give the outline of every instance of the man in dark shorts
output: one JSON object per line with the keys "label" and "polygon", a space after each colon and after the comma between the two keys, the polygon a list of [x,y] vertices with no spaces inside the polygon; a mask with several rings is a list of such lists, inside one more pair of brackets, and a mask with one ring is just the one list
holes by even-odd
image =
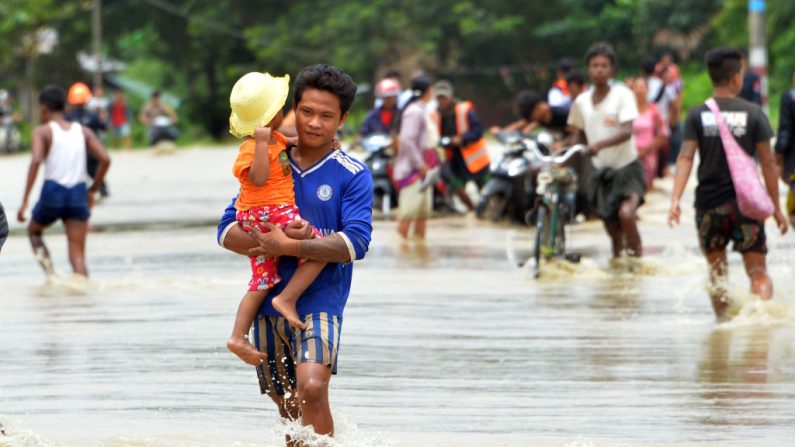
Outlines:
{"label": "man in dark shorts", "polygon": [[610,82],[615,73],[616,56],[611,44],[600,42],[592,45],[586,53],[585,60],[592,87],[577,98],[572,106],[567,123],[578,130],[573,142],[588,143],[588,153],[596,170],[591,177],[588,189],[592,209],[603,222],[607,233],[611,241],[613,262],[625,254],[636,258],[642,256],[642,241],[637,225],[637,208],[643,204],[646,185],[642,166],[639,161],[632,130],[632,122],[639,116],[635,96],[626,86]]}
{"label": "man in dark shorts", "polygon": [[[298,145],[286,148],[292,171],[296,203],[302,208],[301,215],[325,236],[317,239],[311,238],[311,229],[306,221],[291,225],[284,231],[267,223],[270,231],[264,234],[253,229],[251,238],[236,222],[234,200],[226,210],[218,227],[218,241],[221,246],[243,255],[282,256],[278,271],[283,280],[270,291],[254,324],[254,345],[269,358],[267,364],[257,368],[261,392],[268,395],[277,406],[282,417],[300,421],[305,426],[312,425],[316,434],[334,436],[334,426],[329,403],[329,384],[332,374],[336,373],[343,312],[351,287],[353,261],[363,258],[368,250],[372,229],[372,177],[364,165],[333,146],[336,131],[346,120],[356,93],[356,85],[349,76],[337,68],[325,65],[314,65],[303,69],[296,78],[293,91]],[[296,269],[298,258],[322,261],[329,263],[297,302],[297,311],[308,328],[295,330],[271,305],[271,298],[279,294]]]}
{"label": "man in dark shorts", "polygon": [[[751,291],[765,301],[773,295],[773,284],[766,270],[766,236],[763,222],[756,221],[741,214],[737,204],[735,190],[715,117],[705,104],[691,108],[685,121],[683,146],[678,159],[668,224],[678,224],[681,216],[680,201],[691,172],[696,151],[700,158],[695,202],[697,227],[700,247],[709,264],[711,285],[710,296],[717,318],[724,319],[728,301],[725,286],[727,271],[726,247],[731,240],[734,250],[742,254],[747,274],[751,278]],[[707,52],[706,61],[713,86],[713,95],[737,143],[751,156],[758,156],[769,195],[775,205],[774,217],[782,235],[787,231],[787,224],[779,205],[777,167],[770,143],[772,132],[767,118],[758,106],[736,97],[743,85],[742,54],[737,49],[719,48]]]}

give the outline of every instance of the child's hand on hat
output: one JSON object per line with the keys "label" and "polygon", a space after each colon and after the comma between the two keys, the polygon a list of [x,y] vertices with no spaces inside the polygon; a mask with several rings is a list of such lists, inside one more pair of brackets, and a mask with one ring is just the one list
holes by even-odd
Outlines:
{"label": "child's hand on hat", "polygon": [[271,137],[272,130],[270,127],[258,126],[254,132],[254,137],[256,142],[259,143],[269,144]]}

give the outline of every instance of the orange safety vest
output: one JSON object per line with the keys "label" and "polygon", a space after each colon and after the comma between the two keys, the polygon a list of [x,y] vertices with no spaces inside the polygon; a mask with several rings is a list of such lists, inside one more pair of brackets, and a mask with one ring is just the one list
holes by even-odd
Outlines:
{"label": "orange safety vest", "polygon": [[[470,173],[474,174],[489,166],[491,162],[486,146],[486,142],[484,138],[480,139],[462,148],[461,149],[462,156]],[[474,108],[470,101],[459,102],[455,105],[456,127],[456,134],[461,135],[469,130],[468,112]],[[440,134],[442,133],[442,126],[440,113],[434,113],[436,119]],[[448,161],[452,156],[452,152],[448,148],[447,153]]]}

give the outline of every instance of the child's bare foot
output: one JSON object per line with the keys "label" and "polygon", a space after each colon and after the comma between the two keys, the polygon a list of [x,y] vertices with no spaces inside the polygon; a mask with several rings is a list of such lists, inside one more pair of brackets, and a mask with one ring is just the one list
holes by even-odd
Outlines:
{"label": "child's bare foot", "polygon": [[240,336],[232,336],[227,342],[227,348],[245,362],[251,365],[257,366],[267,362],[267,354],[260,352],[249,342],[247,338]]}
{"label": "child's bare foot", "polygon": [[304,330],[307,326],[300,318],[298,314],[294,303],[288,301],[280,295],[278,295],[272,299],[272,304],[274,308],[284,316],[292,327]]}

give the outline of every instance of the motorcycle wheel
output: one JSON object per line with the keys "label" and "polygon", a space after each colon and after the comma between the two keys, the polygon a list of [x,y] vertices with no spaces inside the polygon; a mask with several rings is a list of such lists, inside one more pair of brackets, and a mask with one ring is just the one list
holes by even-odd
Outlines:
{"label": "motorcycle wheel", "polygon": [[540,269],[543,247],[545,239],[544,234],[546,231],[546,209],[543,205],[538,207],[537,214],[537,219],[534,252],[534,277],[539,278],[541,273]]}
{"label": "motorcycle wheel", "polygon": [[502,218],[507,204],[506,198],[500,194],[495,194],[487,197],[483,198],[476,208],[476,216],[481,219],[487,219],[496,222]]}

